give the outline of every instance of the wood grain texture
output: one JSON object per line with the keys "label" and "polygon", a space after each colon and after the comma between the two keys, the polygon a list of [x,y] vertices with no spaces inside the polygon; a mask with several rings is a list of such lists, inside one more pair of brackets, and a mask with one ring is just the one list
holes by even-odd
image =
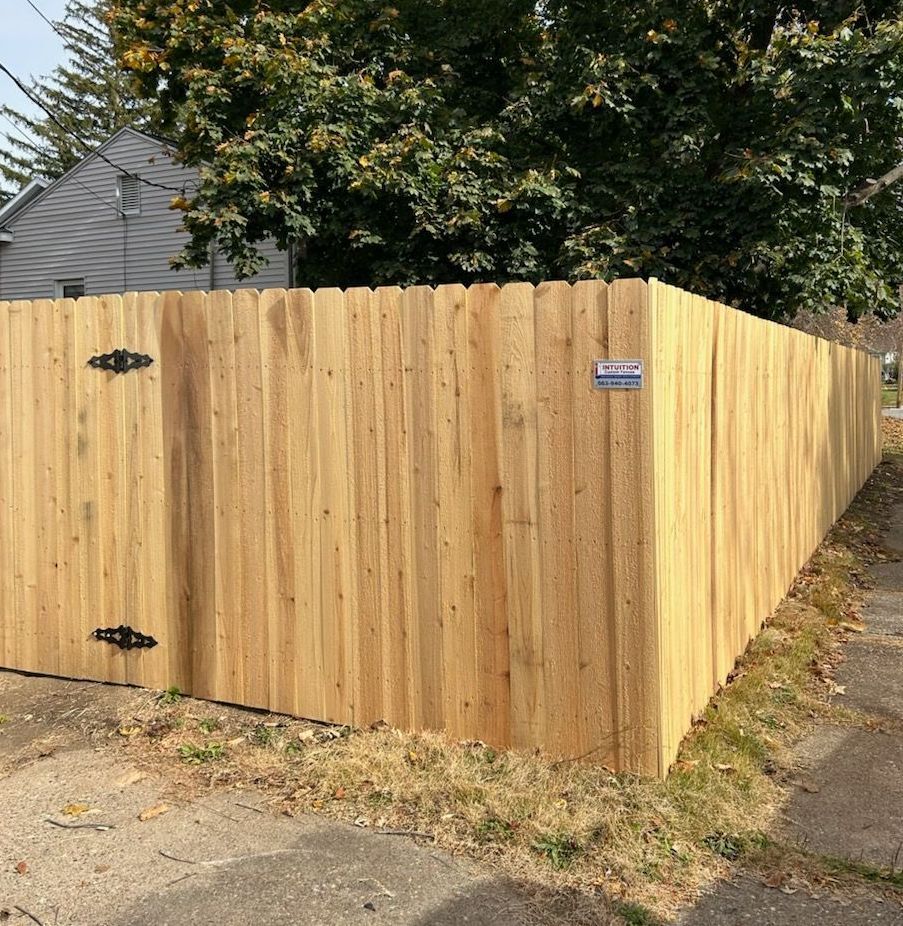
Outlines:
{"label": "wood grain texture", "polygon": [[[445,729],[451,736],[534,749],[652,774],[665,773],[685,732],[881,456],[878,361],[651,281],[563,283],[213,293],[141,293],[70,300],[0,303],[0,665],[161,688],[341,723]],[[643,359],[647,378],[642,390],[596,390],[590,373],[596,359]],[[93,629],[122,623],[156,637],[157,648],[125,652],[91,637]],[[152,355],[152,366],[121,375],[88,367],[89,357],[121,347]]]}

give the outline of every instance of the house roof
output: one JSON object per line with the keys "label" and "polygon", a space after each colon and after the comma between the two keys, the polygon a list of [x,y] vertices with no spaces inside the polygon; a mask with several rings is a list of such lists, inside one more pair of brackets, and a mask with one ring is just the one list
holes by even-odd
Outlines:
{"label": "house roof", "polygon": [[51,184],[51,180],[41,177],[36,177],[31,180],[16,194],[0,208],[0,229],[2,229],[12,217],[34,199]]}
{"label": "house roof", "polygon": [[[86,164],[104,153],[106,149],[125,134],[129,133],[152,143],[175,146],[172,141],[127,126],[120,129],[66,172],[54,181],[49,181],[43,178],[34,178],[0,210],[0,228],[9,228],[34,205],[42,200],[54,190],[65,183]],[[24,201],[20,201],[33,186],[37,185]],[[10,208],[17,204],[16,208]]]}

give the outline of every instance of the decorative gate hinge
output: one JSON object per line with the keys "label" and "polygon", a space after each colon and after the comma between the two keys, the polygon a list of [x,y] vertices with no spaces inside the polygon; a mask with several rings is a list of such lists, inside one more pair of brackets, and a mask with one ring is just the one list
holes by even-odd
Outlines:
{"label": "decorative gate hinge", "polygon": [[121,649],[129,650],[135,648],[152,648],[159,644],[154,638],[134,630],[130,626],[121,625],[116,628],[96,629],[91,635],[97,639],[116,645]]}
{"label": "decorative gate hinge", "polygon": [[110,353],[93,357],[88,361],[89,365],[95,368],[111,371],[117,374],[124,373],[134,369],[150,366],[154,360],[149,356],[131,352],[123,349],[117,349]]}

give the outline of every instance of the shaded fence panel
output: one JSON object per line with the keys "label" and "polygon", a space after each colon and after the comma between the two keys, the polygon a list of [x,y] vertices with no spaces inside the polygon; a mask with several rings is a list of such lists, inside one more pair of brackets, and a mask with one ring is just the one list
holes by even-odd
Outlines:
{"label": "shaded fence panel", "polygon": [[[878,459],[878,382],[876,361],[655,283],[560,283],[335,290],[143,294],[0,304],[0,664],[12,668],[158,687],[330,721],[363,724],[380,719],[405,728],[446,728],[453,736],[548,750],[651,773],[665,770],[684,731]],[[646,360],[647,383],[640,391],[593,389],[592,362],[604,358]],[[89,367],[88,358],[122,347],[153,356],[153,366],[121,375]],[[93,630],[122,624],[156,638],[158,647],[124,651],[91,637]]]}
{"label": "shaded fence panel", "polygon": [[655,413],[654,420],[659,600],[662,664],[662,760],[666,767],[693,718],[732,669],[736,658],[782,598],[799,570],[880,460],[880,378],[877,358],[736,311],[654,281],[648,287],[654,334]]}

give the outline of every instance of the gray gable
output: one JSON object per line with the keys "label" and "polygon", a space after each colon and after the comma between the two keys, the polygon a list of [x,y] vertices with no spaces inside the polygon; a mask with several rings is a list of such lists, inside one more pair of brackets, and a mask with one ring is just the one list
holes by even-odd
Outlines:
{"label": "gray gable", "polygon": [[262,249],[271,262],[261,274],[240,283],[225,258],[217,254],[212,268],[174,272],[168,262],[184,245],[188,235],[178,230],[182,214],[169,208],[171,199],[181,188],[192,188],[197,173],[174,162],[166,142],[132,129],[122,129],[97,150],[118,167],[168,189],[163,189],[142,183],[124,192],[134,200],[136,189],[141,208],[124,216],[120,210],[120,172],[94,152],[20,208],[4,224],[12,241],[0,241],[0,300],[53,298],[57,281],[83,279],[87,295],[142,290],[176,290],[286,287],[289,283],[288,254],[278,251],[274,242],[265,242]]}

